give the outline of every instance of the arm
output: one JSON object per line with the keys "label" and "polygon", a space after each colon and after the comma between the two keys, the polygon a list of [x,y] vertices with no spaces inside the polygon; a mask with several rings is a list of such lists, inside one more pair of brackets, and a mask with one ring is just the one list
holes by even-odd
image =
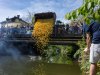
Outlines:
{"label": "arm", "polygon": [[87,33],[86,36],[86,40],[87,48],[89,51],[91,44],[91,38],[90,33]]}
{"label": "arm", "polygon": [[94,30],[92,28],[95,22],[93,22],[93,24],[92,22],[88,28],[87,26],[86,33],[87,31],[86,36],[86,42],[87,46],[84,50],[87,54],[90,50],[91,42],[91,35],[93,35],[92,32],[93,34],[92,30]]}
{"label": "arm", "polygon": [[90,33],[87,33],[86,36],[86,42],[87,46],[84,51],[84,52],[88,53],[90,50],[91,42],[91,38]]}

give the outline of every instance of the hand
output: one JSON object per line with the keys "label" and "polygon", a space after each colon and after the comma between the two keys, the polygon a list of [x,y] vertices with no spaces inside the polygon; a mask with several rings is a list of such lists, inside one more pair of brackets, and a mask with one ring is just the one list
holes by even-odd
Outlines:
{"label": "hand", "polygon": [[89,54],[90,50],[91,49],[85,48],[84,51],[86,54]]}

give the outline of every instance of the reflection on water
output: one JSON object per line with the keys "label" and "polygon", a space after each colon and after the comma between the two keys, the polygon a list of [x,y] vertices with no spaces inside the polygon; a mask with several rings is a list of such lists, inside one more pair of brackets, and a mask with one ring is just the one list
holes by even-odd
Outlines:
{"label": "reflection on water", "polygon": [[10,56],[3,56],[1,57],[0,58],[0,70],[2,70],[1,73],[3,73],[7,75],[25,75],[26,74],[27,75],[27,72],[25,71],[28,71],[31,67],[32,69],[31,64],[30,65],[27,59],[29,58],[25,57],[21,57],[17,60],[14,59]]}
{"label": "reflection on water", "polygon": [[46,74],[49,75],[81,75],[80,69],[78,65],[74,64],[73,65],[59,64],[46,64],[47,68],[46,66]]}
{"label": "reflection on water", "polygon": [[21,56],[18,60],[14,60],[11,56],[0,56],[0,75],[81,75],[80,72],[79,66],[75,64],[73,65],[59,64],[54,64],[44,63],[46,64],[42,63],[37,62],[36,58],[37,59],[38,59],[37,57],[27,56]]}

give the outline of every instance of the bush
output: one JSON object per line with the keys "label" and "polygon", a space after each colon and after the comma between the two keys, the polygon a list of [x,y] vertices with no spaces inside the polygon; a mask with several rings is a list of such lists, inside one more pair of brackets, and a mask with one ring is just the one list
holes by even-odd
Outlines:
{"label": "bush", "polygon": [[44,50],[45,57],[45,61],[51,63],[59,63],[68,64],[72,64],[72,58],[71,58],[73,55],[73,47],[71,46],[57,45],[51,45],[47,46]]}
{"label": "bush", "polygon": [[[89,65],[90,67],[89,59],[89,55],[85,54],[84,51],[83,51],[86,46],[85,39],[83,37],[82,41],[79,41],[77,45],[79,45],[79,47],[80,47],[74,55],[75,58],[78,58],[78,61],[80,65],[80,67],[82,71],[83,75],[89,75]],[[100,63],[98,63],[97,75],[100,75]]]}

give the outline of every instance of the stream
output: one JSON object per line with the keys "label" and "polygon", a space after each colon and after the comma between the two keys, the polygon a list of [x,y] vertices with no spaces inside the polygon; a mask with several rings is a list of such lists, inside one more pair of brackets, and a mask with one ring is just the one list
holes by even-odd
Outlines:
{"label": "stream", "polygon": [[81,75],[81,72],[78,64],[71,64],[73,65],[65,64],[50,63],[43,63],[40,61],[39,63],[40,57],[34,56],[24,56],[24,55],[19,57],[16,59],[11,56],[7,56],[9,55],[5,56],[0,56],[0,75]]}

